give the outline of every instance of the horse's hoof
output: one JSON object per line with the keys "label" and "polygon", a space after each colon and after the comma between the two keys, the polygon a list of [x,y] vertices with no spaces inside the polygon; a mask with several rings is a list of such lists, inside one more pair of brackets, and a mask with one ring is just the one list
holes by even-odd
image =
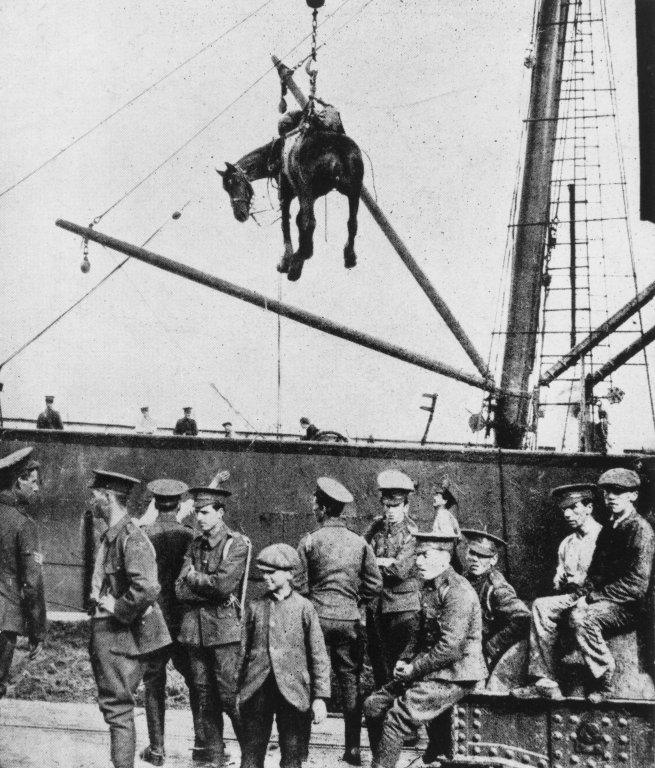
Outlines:
{"label": "horse's hoof", "polygon": [[276,267],[277,271],[280,273],[285,274],[283,273],[288,273],[289,269],[288,264],[282,263],[278,263]]}
{"label": "horse's hoof", "polygon": [[355,253],[344,255],[344,265],[346,269],[350,269],[355,267],[357,263],[357,259]]}
{"label": "horse's hoof", "polygon": [[287,275],[287,279],[293,282],[297,281],[300,277],[302,273],[303,260],[300,260],[291,265],[288,271]]}

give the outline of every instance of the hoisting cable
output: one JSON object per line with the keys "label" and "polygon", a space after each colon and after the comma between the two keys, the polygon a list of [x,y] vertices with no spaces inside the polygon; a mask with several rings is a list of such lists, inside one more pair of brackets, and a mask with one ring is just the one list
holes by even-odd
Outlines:
{"label": "hoisting cable", "polygon": [[274,0],[266,0],[263,4],[222,33],[216,38],[162,76],[156,81],[144,89],[75,139],[56,153],[9,186],[0,192],[0,198],[26,181],[106,123],[114,117],[132,105],[140,98],[158,86],[182,68],[211,48],[218,42],[258,13]]}
{"label": "hoisting cable", "polygon": [[[132,258],[128,256],[103,277],[77,300],[42,329],[22,345],[0,364],[0,370],[8,363],[15,358],[23,351],[43,335],[99,288],[103,284],[107,281],[115,274]],[[156,235],[160,233],[169,221],[166,221],[159,227],[146,239],[142,245],[144,247],[151,242]],[[88,263],[88,242],[84,240],[84,258]],[[183,210],[187,203],[179,210]]]}

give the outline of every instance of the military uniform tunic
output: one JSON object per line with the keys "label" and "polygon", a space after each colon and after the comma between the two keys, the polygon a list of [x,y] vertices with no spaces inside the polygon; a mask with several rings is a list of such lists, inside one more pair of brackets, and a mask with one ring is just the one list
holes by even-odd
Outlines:
{"label": "military uniform tunic", "polygon": [[40,642],[45,635],[46,623],[46,612],[42,571],[43,558],[41,553],[37,528],[35,522],[26,512],[26,508],[11,491],[2,491],[0,495],[0,698],[4,695],[13,657],[17,635],[27,635],[31,643]]}
{"label": "military uniform tunic", "polygon": [[486,678],[487,672],[482,651],[482,613],[477,595],[466,579],[449,567],[435,579],[423,584],[420,599],[421,605],[419,630],[401,654],[401,660],[411,664],[412,670],[408,680],[390,682],[366,700],[364,709],[375,766],[395,768],[404,742],[422,723],[429,724],[450,706],[471,691],[477,682]]}
{"label": "military uniform tunic", "polygon": [[469,574],[467,577],[477,594],[481,605],[483,625],[482,631],[484,655],[489,669],[493,668],[504,652],[521,639],[527,638],[530,624],[530,611],[524,602],[518,598],[514,589],[507,581],[501,572],[494,568],[477,578]]}
{"label": "military uniform tunic", "polygon": [[298,548],[301,564],[298,576],[298,591],[309,597],[317,611],[334,671],[341,689],[344,715],[346,750],[358,748],[360,743],[361,709],[360,679],[363,653],[363,629],[359,605],[366,607],[377,601],[382,587],[382,578],[370,545],[360,536],[349,530],[343,520],[337,517],[327,517],[320,529],[303,537]]}
{"label": "military uniform tunic", "polygon": [[189,417],[181,417],[176,423],[174,430],[174,434],[179,435],[185,435],[196,436],[198,433],[197,422],[193,419]]}
{"label": "military uniform tunic", "polygon": [[53,409],[43,411],[37,418],[36,427],[38,429],[64,430],[62,419],[59,412]]}
{"label": "military uniform tunic", "polygon": [[395,561],[387,566],[380,566],[382,578],[382,591],[378,606],[369,610],[367,616],[368,651],[373,670],[376,687],[380,687],[390,679],[396,662],[418,626],[420,580],[416,567],[416,525],[410,520],[404,520],[390,527],[383,516],[375,519],[363,537],[370,543],[376,558],[391,558]]}
{"label": "military uniform tunic", "polygon": [[[95,607],[91,623],[90,660],[98,690],[98,703],[110,730],[112,764],[117,768],[133,768],[135,752],[135,730],[133,713],[136,691],[143,674],[141,658],[169,644],[171,640],[160,608],[156,601],[160,591],[154,549],[145,534],[126,516],[107,530],[103,536],[95,561],[91,603]],[[105,595],[111,595],[115,601],[114,612],[109,614],[98,606],[97,600]]]}
{"label": "military uniform tunic", "polygon": [[176,594],[182,605],[182,616],[178,640],[188,647],[193,684],[198,696],[198,721],[197,746],[194,750],[194,758],[222,761],[224,753],[222,712],[228,713],[238,736],[239,725],[236,701],[237,673],[241,631],[239,591],[244,577],[249,548],[249,539],[221,524],[207,536],[199,532],[189,545],[182,568],[176,583]]}

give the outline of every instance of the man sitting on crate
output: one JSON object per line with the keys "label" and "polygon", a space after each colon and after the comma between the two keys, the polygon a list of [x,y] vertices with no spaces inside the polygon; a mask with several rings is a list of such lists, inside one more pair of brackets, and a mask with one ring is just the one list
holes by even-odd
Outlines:
{"label": "man sitting on crate", "polygon": [[[454,571],[450,564],[456,537],[453,529],[416,534],[418,549],[416,565],[424,581],[420,595],[420,622],[418,632],[407,645],[394,669],[392,681],[367,698],[364,709],[373,757],[372,768],[395,768],[404,742],[423,723],[430,724],[443,712],[474,689],[477,682],[486,678],[487,673],[482,651],[482,616],[478,597],[468,581]],[[438,736],[433,725],[427,728],[432,739]]]}

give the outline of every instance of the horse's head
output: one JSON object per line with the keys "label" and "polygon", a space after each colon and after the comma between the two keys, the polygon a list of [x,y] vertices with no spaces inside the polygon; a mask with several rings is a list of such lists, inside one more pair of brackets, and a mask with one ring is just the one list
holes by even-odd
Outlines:
{"label": "horse's head", "polygon": [[239,222],[245,222],[249,217],[251,204],[254,193],[253,188],[245,173],[238,165],[234,165],[226,161],[226,171],[215,169],[222,178],[223,187],[230,197],[234,216]]}

